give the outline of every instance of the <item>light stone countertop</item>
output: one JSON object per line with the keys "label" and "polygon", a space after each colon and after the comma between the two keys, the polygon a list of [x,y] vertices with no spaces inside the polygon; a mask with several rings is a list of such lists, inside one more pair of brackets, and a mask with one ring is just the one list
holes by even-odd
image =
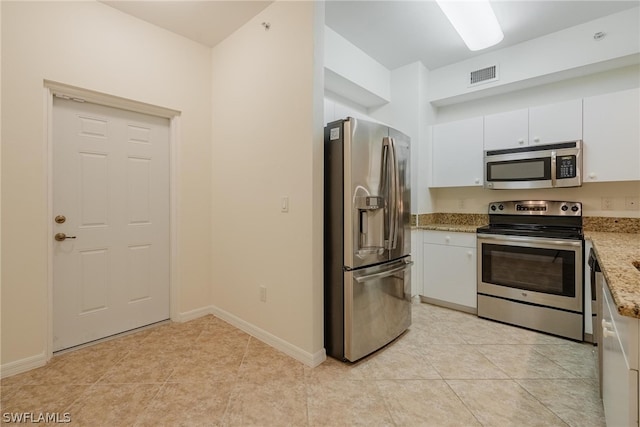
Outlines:
{"label": "light stone countertop", "polygon": [[[624,316],[640,318],[640,271],[634,266],[632,262],[640,262],[640,233],[625,233],[605,232],[585,231],[585,239],[591,240],[595,252],[619,313]],[[585,253],[585,259],[589,256]]]}
{"label": "light stone countertop", "polygon": [[[585,231],[585,239],[591,240],[619,313],[624,316],[640,318],[640,271],[634,266],[632,262],[640,262],[640,233],[601,232],[591,231]],[[412,227],[413,230],[427,230],[453,232],[475,233],[479,225],[460,224],[432,223]],[[585,253],[585,262],[589,255]]]}
{"label": "light stone countertop", "polygon": [[[584,217],[584,240],[591,240],[599,262],[619,313],[624,316],[640,319],[640,271],[632,264],[636,262],[640,267],[640,219],[633,218]],[[488,223],[488,216],[479,214],[457,214],[437,213],[418,215],[417,221],[418,225],[413,225],[412,230],[427,230],[469,233],[475,233],[477,228]],[[585,254],[585,261],[589,254]]]}
{"label": "light stone countertop", "polygon": [[480,226],[476,225],[456,224],[446,224],[432,223],[434,224],[429,224],[411,227],[415,230],[427,230],[440,231],[457,232],[476,233],[476,229]]}

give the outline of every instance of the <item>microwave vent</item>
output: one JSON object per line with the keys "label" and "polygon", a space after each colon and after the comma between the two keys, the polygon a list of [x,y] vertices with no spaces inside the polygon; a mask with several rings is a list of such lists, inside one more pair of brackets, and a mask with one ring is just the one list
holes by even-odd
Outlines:
{"label": "microwave vent", "polygon": [[470,72],[469,83],[470,86],[489,82],[498,80],[497,65],[493,65],[491,66],[473,71]]}

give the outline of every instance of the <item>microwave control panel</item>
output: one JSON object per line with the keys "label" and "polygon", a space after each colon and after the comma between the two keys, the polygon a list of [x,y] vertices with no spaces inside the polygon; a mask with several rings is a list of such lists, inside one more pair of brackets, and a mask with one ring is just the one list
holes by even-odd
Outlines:
{"label": "microwave control panel", "polygon": [[566,155],[564,156],[558,156],[557,160],[556,171],[556,176],[558,179],[565,178],[572,178],[576,177],[577,164],[576,155]]}

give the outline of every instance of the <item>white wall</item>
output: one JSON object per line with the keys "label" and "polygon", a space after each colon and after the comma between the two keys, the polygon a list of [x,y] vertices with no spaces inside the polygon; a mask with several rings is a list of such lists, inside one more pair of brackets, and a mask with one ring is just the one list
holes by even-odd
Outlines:
{"label": "white wall", "polygon": [[324,57],[325,75],[325,88],[336,93],[344,94],[365,107],[378,106],[389,102],[391,94],[390,81],[390,71],[329,27],[325,27],[325,53]]}
{"label": "white wall", "polygon": [[[412,190],[411,209],[413,213],[432,211],[433,200],[429,194],[428,183],[430,176],[430,171],[421,165],[426,164],[431,147],[431,132],[428,123],[435,121],[435,108],[428,102],[427,93],[427,87],[429,71],[419,61],[390,71],[390,102],[378,107],[366,107],[344,96],[325,89],[324,109],[325,123],[350,116],[376,122],[390,126],[408,135],[411,139],[411,186]],[[354,74],[367,74],[367,69],[364,62],[357,69]],[[330,51],[334,45],[325,45],[326,50]]]}
{"label": "white wall", "polygon": [[[322,103],[323,84],[322,71],[324,6],[322,2],[275,2],[237,31],[214,48],[212,56],[213,140],[212,164],[213,196],[213,301],[215,313],[311,366],[324,360],[323,324],[322,223],[323,118]],[[289,213],[280,213],[281,199],[284,195],[289,198]],[[259,300],[259,286],[266,286],[266,303]],[[261,22],[270,22],[271,28],[266,32]]]}
{"label": "white wall", "polygon": [[[553,200],[578,201],[583,203],[583,216],[621,217],[640,218],[640,211],[635,210],[631,211],[625,209],[625,197],[640,197],[640,182],[636,181],[628,182],[604,183],[588,183],[576,188],[539,189],[529,190],[490,190],[477,187],[441,188],[432,190],[436,198],[435,212],[458,213],[488,213],[488,203],[503,200]],[[602,197],[613,198],[613,210],[602,210]],[[460,207],[461,200],[465,207]]]}
{"label": "white wall", "polygon": [[48,331],[47,254],[49,219],[47,209],[47,152],[44,121],[43,85],[45,79],[181,111],[179,159],[178,242],[179,311],[184,313],[209,305],[211,301],[210,270],[211,181],[209,160],[211,151],[210,49],[158,28],[97,2],[2,2],[2,208],[2,366],[34,358],[44,358]]}
{"label": "white wall", "polygon": [[[626,197],[638,197],[640,193],[640,182],[616,182],[614,183],[585,183],[581,188],[533,190],[490,190],[482,188],[448,188],[432,189],[430,193],[436,197],[435,212],[486,213],[488,203],[497,200],[511,200],[536,198],[557,200],[562,199],[579,201],[583,202],[584,216],[605,216],[640,217],[640,211],[625,210],[624,201]],[[636,65],[581,77],[468,102],[438,108],[436,122],[441,123],[489,114],[574,99],[633,88],[640,86],[640,67]],[[614,210],[602,210],[601,197],[614,197]]]}
{"label": "white wall", "polygon": [[482,115],[503,112],[533,106],[537,106],[570,100],[639,87],[640,83],[640,66],[633,65],[612,70],[534,87],[472,101],[445,106],[437,108],[436,123],[442,123]]}
{"label": "white wall", "polygon": [[415,62],[391,71],[391,102],[378,108],[369,108],[369,114],[383,122],[388,123],[394,128],[408,135],[411,139],[411,186],[412,190],[411,201],[411,212],[417,212],[419,191],[419,183],[423,181],[420,175],[420,169],[419,165],[420,153],[426,143],[426,137],[422,134],[423,110],[423,101],[421,88],[425,86],[423,70],[426,70],[421,62]]}
{"label": "white wall", "polygon": [[367,108],[341,96],[325,89],[324,94],[324,121],[325,125],[331,122],[349,117],[386,124],[375,118],[370,116]]}
{"label": "white wall", "polygon": [[[640,31],[639,8],[633,8],[509,47],[490,52],[447,66],[432,70],[429,89],[429,99],[439,105],[471,99],[538,85],[556,80],[579,76],[595,70],[602,71],[608,67],[637,64],[640,51]],[[468,77],[471,71],[498,64],[500,80],[470,87]],[[592,36],[597,32],[606,32],[606,38],[596,41]]]}

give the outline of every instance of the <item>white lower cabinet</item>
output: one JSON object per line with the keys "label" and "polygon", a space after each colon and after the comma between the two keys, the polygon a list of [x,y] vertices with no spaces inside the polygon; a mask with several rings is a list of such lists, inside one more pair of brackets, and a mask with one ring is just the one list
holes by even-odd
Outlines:
{"label": "white lower cabinet", "polygon": [[622,316],[617,312],[606,282],[601,290],[602,300],[602,332],[601,336],[602,354],[602,384],[603,402],[607,426],[638,426],[639,406],[638,366],[639,362],[638,347],[639,334],[638,327],[638,319]]}
{"label": "white lower cabinet", "polygon": [[412,298],[422,293],[422,247],[423,245],[422,230],[415,229],[411,231],[411,251],[413,264],[411,268],[411,294]]}
{"label": "white lower cabinet", "polygon": [[476,233],[430,231],[423,231],[424,244],[422,256],[423,260],[423,290],[421,295],[423,301],[473,313],[477,313],[477,292],[476,273],[477,269],[476,256]]}

